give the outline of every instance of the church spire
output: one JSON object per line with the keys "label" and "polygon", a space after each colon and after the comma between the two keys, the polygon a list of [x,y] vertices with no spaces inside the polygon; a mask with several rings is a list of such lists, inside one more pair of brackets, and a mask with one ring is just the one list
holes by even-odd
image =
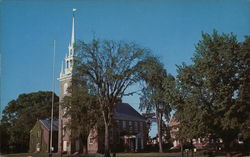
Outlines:
{"label": "church spire", "polygon": [[72,27],[72,32],[71,41],[71,45],[74,45],[75,41],[75,37],[74,24],[74,12],[73,10],[73,14]]}
{"label": "church spire", "polygon": [[60,79],[64,79],[65,78],[70,77],[72,76],[74,60],[75,54],[74,54],[75,38],[75,21],[74,17],[75,19],[74,13],[76,10],[77,9],[73,8],[73,12],[72,27],[71,41],[69,43],[68,49],[68,53],[66,53],[66,55],[64,59],[64,64],[62,64],[60,75]]}
{"label": "church spire", "polygon": [[69,47],[69,56],[73,56],[74,55],[74,51],[75,39],[75,22],[74,17],[75,19],[74,13],[76,10],[74,7],[72,11],[73,11],[72,27],[71,41]]}

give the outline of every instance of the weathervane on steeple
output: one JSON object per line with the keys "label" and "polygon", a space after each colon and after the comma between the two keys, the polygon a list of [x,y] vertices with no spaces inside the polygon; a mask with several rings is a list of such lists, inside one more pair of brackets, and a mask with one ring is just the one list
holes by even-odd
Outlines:
{"label": "weathervane on steeple", "polygon": [[73,17],[74,16],[74,12],[78,9],[74,8],[72,9],[73,13]]}

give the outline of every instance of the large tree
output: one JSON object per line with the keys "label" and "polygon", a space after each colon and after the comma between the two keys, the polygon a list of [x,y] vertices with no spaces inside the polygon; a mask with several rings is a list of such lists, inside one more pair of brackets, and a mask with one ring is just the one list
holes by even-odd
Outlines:
{"label": "large tree", "polygon": [[[246,36],[245,41],[241,43],[240,55],[242,66],[243,64],[244,69],[241,71],[240,76],[243,82],[241,86],[240,86],[238,102],[239,103],[241,107],[240,110],[243,111],[247,110],[249,111],[250,105],[250,36]],[[241,129],[243,133],[244,137],[250,139],[250,116],[249,112],[245,112],[244,112],[245,114],[241,116],[241,121],[243,125],[242,125]]]}
{"label": "large tree", "polygon": [[240,122],[241,124],[242,122],[241,129],[241,134],[242,132],[244,139],[246,153],[250,153],[246,150],[250,150],[250,36],[246,36],[245,41],[241,43],[240,53],[241,61],[242,65],[243,63],[244,70],[242,70],[240,76],[243,82],[241,86],[240,85],[239,96],[237,100],[237,104],[238,102],[240,107],[238,110],[241,111]]}
{"label": "large tree", "polygon": [[79,42],[77,48],[79,53],[79,57],[75,63],[76,71],[79,75],[85,78],[85,82],[90,88],[91,93],[97,96],[97,100],[102,114],[102,118],[104,123],[105,129],[105,157],[110,157],[109,138],[109,129],[112,123],[112,118],[117,100],[125,95],[133,94],[133,92],[126,93],[126,89],[136,83],[140,80],[140,74],[142,66],[139,64],[144,61],[146,57],[149,50],[140,47],[134,43],[130,43],[110,41],[94,40],[90,43]]}
{"label": "large tree", "polygon": [[215,30],[212,35],[205,33],[202,34],[202,40],[196,45],[196,49],[193,59],[194,64],[189,66],[183,65],[178,68],[178,84],[181,95],[180,103],[177,103],[178,117],[181,123],[182,129],[192,138],[196,136],[212,134],[223,139],[224,144],[224,148],[228,156],[231,156],[230,152],[233,148],[232,147],[233,141],[241,130],[243,122],[249,114],[249,106],[246,102],[242,103],[238,103],[241,98],[239,94],[246,84],[244,81],[247,75],[243,75],[247,70],[247,66],[242,59],[240,51],[241,47],[239,42],[237,40],[235,35],[231,34],[220,34]]}
{"label": "large tree", "polygon": [[145,82],[145,86],[142,90],[142,95],[140,98],[140,104],[139,108],[142,110],[146,110],[147,114],[148,113],[154,112],[156,114],[157,128],[157,132],[159,139],[159,152],[161,153],[163,152],[162,143],[162,139],[163,137],[162,132],[164,123],[163,119],[168,120],[169,120],[171,108],[170,105],[170,99],[166,96],[170,96],[169,95],[167,91],[169,87],[170,86],[171,86],[174,80],[173,76],[168,75],[165,69],[164,70],[164,65],[155,57],[149,57],[144,64],[144,70],[142,74],[141,74],[143,79]]}
{"label": "large tree", "polygon": [[[205,116],[207,111],[200,107],[198,106],[202,103],[200,98],[202,87],[198,86],[199,82],[198,80],[194,80],[194,78],[190,79],[192,77],[194,77],[196,71],[193,66],[187,66],[186,64],[182,64],[184,65],[178,66],[177,85],[175,92],[175,100],[174,105],[173,105],[176,111],[175,115],[174,115],[177,120],[179,123],[178,128],[179,128],[177,133],[176,131],[176,136],[179,141],[180,141],[182,156],[184,156],[184,145],[189,141],[187,140],[199,137],[202,137],[212,132],[213,128],[209,128],[208,123],[204,122],[212,120],[212,118],[206,119],[204,117],[209,118]],[[198,85],[194,89],[194,84]]]}
{"label": "large tree", "polygon": [[[52,92],[38,91],[40,92],[36,92],[27,94],[20,94],[16,100],[11,100],[3,111],[3,116],[1,122],[1,132],[3,133],[1,138],[1,147],[2,146],[1,150],[15,152],[27,152],[29,147],[29,135],[30,131],[35,124],[38,119],[42,119],[49,118],[51,114],[51,110]],[[59,98],[55,95],[55,99],[56,104],[54,108],[55,117],[58,117],[58,104]],[[4,138],[8,138],[6,141]],[[8,143],[2,143],[3,141]]]}

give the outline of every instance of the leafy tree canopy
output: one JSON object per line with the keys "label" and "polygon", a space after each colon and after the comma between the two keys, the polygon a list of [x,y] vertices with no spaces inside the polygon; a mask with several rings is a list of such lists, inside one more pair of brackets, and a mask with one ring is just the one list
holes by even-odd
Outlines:
{"label": "leafy tree canopy", "polygon": [[140,104],[139,108],[142,110],[146,110],[147,114],[152,112],[156,113],[157,126],[158,130],[157,132],[159,137],[159,152],[163,152],[162,143],[162,133],[164,124],[163,117],[168,121],[170,117],[171,107],[170,108],[171,100],[171,94],[172,86],[174,83],[174,77],[173,77],[169,74],[166,73],[168,72],[164,69],[164,65],[155,57],[150,57],[144,62],[143,67],[144,65],[144,70],[141,75],[145,83],[145,87],[142,90],[142,94],[140,98]]}
{"label": "leafy tree canopy", "polygon": [[[37,92],[26,94],[20,94],[17,99],[9,102],[7,106],[3,111],[3,116],[1,122],[1,128],[7,135],[1,137],[1,141],[7,141],[0,146],[4,148],[0,150],[18,152],[25,152],[28,150],[29,142],[29,133],[32,128],[35,124],[37,120],[49,118],[51,114],[52,92],[44,91]],[[58,103],[59,99],[55,94],[55,101],[54,116],[58,118]],[[5,138],[9,138],[8,140],[4,140]]]}
{"label": "leafy tree canopy", "polygon": [[178,94],[178,102],[176,105],[178,117],[182,125],[182,130],[184,130],[189,137],[193,137],[207,134],[212,134],[223,139],[225,145],[225,149],[230,150],[229,145],[237,136],[242,130],[242,125],[249,117],[250,110],[249,105],[249,100],[244,96],[247,90],[246,86],[249,85],[249,81],[248,77],[249,71],[249,47],[249,38],[246,38],[246,41],[241,44],[237,40],[236,36],[232,34],[220,34],[215,30],[211,35],[206,33],[202,33],[202,40],[198,42],[194,56],[192,59],[195,64],[188,66],[184,64],[178,67],[178,78],[177,82],[179,91]]}
{"label": "leafy tree canopy", "polygon": [[121,98],[126,95],[130,95],[135,92],[131,92],[127,93],[126,89],[141,80],[140,75],[142,68],[141,64],[147,57],[147,55],[150,51],[137,45],[132,43],[109,41],[94,40],[90,43],[79,42],[77,48],[79,56],[75,63],[76,70],[75,73],[86,80],[82,83],[88,85],[91,93],[97,97],[98,104],[102,113],[102,117],[105,127],[105,157],[110,156],[109,151],[109,128],[112,123],[112,118],[117,100]]}

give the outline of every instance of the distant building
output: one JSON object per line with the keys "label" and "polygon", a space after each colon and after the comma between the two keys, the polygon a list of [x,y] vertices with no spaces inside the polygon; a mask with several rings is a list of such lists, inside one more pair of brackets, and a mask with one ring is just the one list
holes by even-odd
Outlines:
{"label": "distant building", "polygon": [[175,148],[180,146],[180,142],[177,135],[178,134],[180,122],[177,120],[175,114],[170,121],[168,125],[170,128],[170,136],[173,141],[173,147]]}
{"label": "distant building", "polygon": [[[49,152],[50,144],[50,139],[51,123],[50,119],[45,119],[47,120],[38,120],[30,132],[30,139],[29,148],[29,152]],[[53,132],[53,137],[52,135],[53,141],[52,143],[54,150],[53,152],[57,152],[58,144],[58,121],[54,119],[52,128]]]}
{"label": "distant building", "polygon": [[[111,148],[115,148],[112,145],[118,146],[114,149],[119,149],[122,151],[138,151],[143,149],[146,137],[147,137],[148,131],[146,123],[146,119],[142,116],[134,109],[128,104],[124,103],[118,103],[116,109],[113,119],[114,124],[110,131],[110,144]],[[67,123],[71,120],[69,116],[67,117],[64,116],[65,110],[60,104],[59,109],[59,119],[58,142],[58,152],[71,154],[75,152],[81,152],[83,148],[80,140],[76,138],[74,140],[72,137],[72,131],[66,127]],[[68,48],[68,52],[64,59],[64,64],[62,67],[59,79],[60,83],[60,102],[62,102],[64,97],[68,95],[67,88],[71,86],[72,82],[72,77],[75,54],[74,49],[75,41],[74,18],[73,14],[72,28],[72,32],[71,41]],[[93,129],[89,135],[88,142],[88,148],[89,152],[96,152],[104,150],[104,139],[102,135],[104,134],[103,130],[100,128]]]}
{"label": "distant building", "polygon": [[[195,148],[199,149],[210,148],[214,148],[219,149],[216,147],[220,147],[220,146],[222,142],[221,138],[212,138],[212,137],[209,133],[209,135],[192,139],[192,143]],[[177,119],[175,115],[174,115],[170,121],[168,125],[169,125],[170,129],[170,135],[173,142],[173,146],[172,149],[179,148],[180,148],[180,143],[181,145],[179,138],[178,140],[178,136],[179,128],[181,124]],[[187,139],[186,143],[187,142],[191,142],[191,139]]]}

